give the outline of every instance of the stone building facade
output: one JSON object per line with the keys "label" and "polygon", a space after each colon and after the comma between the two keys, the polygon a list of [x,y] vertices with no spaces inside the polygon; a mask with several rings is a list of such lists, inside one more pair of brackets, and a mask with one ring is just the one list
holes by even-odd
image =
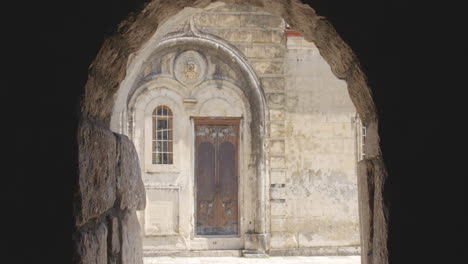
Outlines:
{"label": "stone building facade", "polygon": [[282,18],[251,6],[226,5],[222,3],[215,3],[204,9],[187,8],[164,22],[142,48],[130,58],[127,67],[127,74],[114,98],[115,102],[111,120],[111,129],[115,132],[127,135],[135,145],[146,194],[146,208],[138,213],[145,253],[163,255],[188,252],[223,250],[229,254],[355,254],[359,254],[360,246],[357,177],[357,163],[361,156],[362,132],[356,110],[349,96],[346,82],[337,78],[312,42],[305,41],[300,34],[290,29]]}

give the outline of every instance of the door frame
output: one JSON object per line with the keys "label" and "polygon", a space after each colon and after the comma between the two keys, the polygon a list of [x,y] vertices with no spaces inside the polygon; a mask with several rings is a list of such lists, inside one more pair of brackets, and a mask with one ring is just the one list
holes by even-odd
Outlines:
{"label": "door frame", "polygon": [[[240,207],[241,203],[241,192],[243,188],[241,187],[240,174],[241,168],[240,155],[242,135],[241,122],[244,116],[238,117],[224,117],[202,116],[189,116],[193,121],[192,131],[193,135],[193,140],[192,144],[193,148],[193,166],[192,170],[193,174],[193,198],[194,196],[193,204],[194,208],[193,213],[193,229],[191,233],[194,238],[242,238],[242,228],[241,213],[242,211]],[[216,125],[237,125],[237,129],[238,133],[236,149],[236,158],[237,186],[238,184],[237,193],[237,197],[238,235],[198,235],[196,231],[197,211],[197,174],[196,170],[197,166],[196,149],[196,134],[195,132],[196,126],[201,124]]]}

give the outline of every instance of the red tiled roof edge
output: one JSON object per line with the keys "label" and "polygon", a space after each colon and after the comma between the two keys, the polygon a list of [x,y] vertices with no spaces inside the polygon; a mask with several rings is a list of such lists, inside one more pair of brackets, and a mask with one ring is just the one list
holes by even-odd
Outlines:
{"label": "red tiled roof edge", "polygon": [[303,37],[301,36],[303,35],[298,32],[293,30],[285,29],[285,33],[287,37]]}

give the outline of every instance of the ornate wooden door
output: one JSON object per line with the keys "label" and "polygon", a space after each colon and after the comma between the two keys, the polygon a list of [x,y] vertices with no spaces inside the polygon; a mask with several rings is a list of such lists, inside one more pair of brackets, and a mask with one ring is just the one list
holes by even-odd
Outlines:
{"label": "ornate wooden door", "polygon": [[195,170],[196,184],[196,235],[238,235],[238,168],[238,141],[239,119],[220,120],[212,119],[199,119],[195,120],[196,150],[196,166]]}

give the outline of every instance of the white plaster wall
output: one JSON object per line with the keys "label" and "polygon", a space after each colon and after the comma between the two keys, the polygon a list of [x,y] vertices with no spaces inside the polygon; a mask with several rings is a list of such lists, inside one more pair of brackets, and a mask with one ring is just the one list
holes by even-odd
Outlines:
{"label": "white plaster wall", "polygon": [[356,111],[350,99],[345,82],[336,78],[314,44],[306,41],[301,37],[289,37],[287,43],[285,101],[286,117],[285,134],[286,171],[284,176],[285,187],[281,196],[285,198],[285,203],[272,209],[272,236],[271,243],[273,248],[310,247],[342,246],[359,245],[359,228],[356,165],[356,128],[355,121]]}

